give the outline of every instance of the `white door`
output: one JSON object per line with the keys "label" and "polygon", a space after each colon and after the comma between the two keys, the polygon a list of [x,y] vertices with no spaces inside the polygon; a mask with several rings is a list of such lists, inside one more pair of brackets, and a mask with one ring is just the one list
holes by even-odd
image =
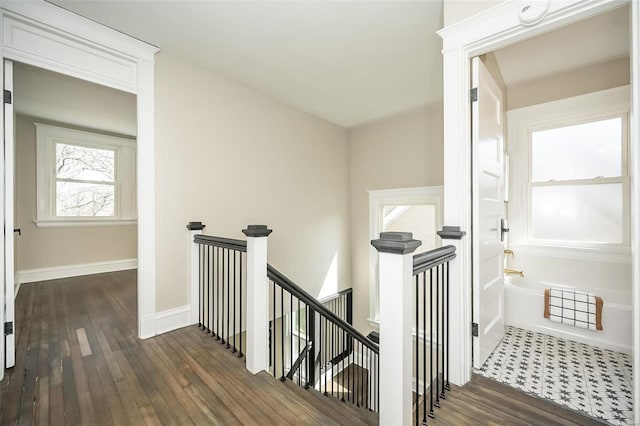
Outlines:
{"label": "white door", "polygon": [[4,60],[4,146],[3,157],[4,170],[2,190],[4,201],[4,243],[3,247],[4,255],[4,280],[5,324],[3,329],[5,338],[4,349],[5,351],[5,368],[13,367],[15,363],[15,316],[14,303],[15,299],[14,276],[14,158],[14,121],[13,96],[13,65],[12,61]]}
{"label": "white door", "polygon": [[504,246],[502,240],[501,220],[504,212],[504,127],[503,122],[504,114],[503,95],[500,89],[480,59],[476,57],[472,59],[472,87],[478,90],[472,105],[472,155],[473,179],[472,183],[473,227],[472,237],[473,257],[473,362],[474,368],[480,368],[505,334],[504,305]]}

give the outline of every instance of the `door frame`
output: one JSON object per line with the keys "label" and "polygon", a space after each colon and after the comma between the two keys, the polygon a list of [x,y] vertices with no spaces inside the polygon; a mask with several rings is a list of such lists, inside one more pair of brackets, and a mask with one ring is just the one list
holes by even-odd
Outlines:
{"label": "door frame", "polygon": [[[470,59],[512,44],[631,3],[631,40],[639,40],[640,4],[626,0],[547,0],[545,17],[535,25],[523,25],[518,17],[521,9],[531,2],[503,2],[478,14],[446,27],[437,32],[443,40],[444,128],[444,185],[445,189],[444,208],[445,225],[459,225],[463,231],[470,231],[472,222],[471,209],[471,148]],[[471,351],[471,278],[471,242],[469,237],[452,241],[459,255],[458,260],[451,265],[450,274],[452,284],[450,297],[458,302],[451,305],[450,348],[452,353],[462,354],[459,358],[451,360],[450,379],[454,384],[463,385],[471,379],[472,366]],[[640,54],[637,43],[631,43],[631,97],[630,146],[633,165],[632,180],[632,234],[633,296],[634,324],[640,324],[640,252],[637,248],[640,241],[640,161],[638,112],[640,107]],[[634,378],[634,392],[635,422],[640,424],[640,375],[636,374]],[[635,327],[633,332],[634,366],[640,366],[640,327]]]}
{"label": "door frame", "polygon": [[[138,270],[137,274],[138,314],[138,336],[143,339],[156,335],[155,236],[155,176],[154,71],[155,55],[160,49],[44,1],[5,2],[0,5],[0,57],[42,68],[137,95],[137,150]],[[4,133],[4,120],[0,117],[0,134]],[[0,321],[4,324],[4,310],[0,309]],[[5,164],[0,164],[0,172],[4,173]],[[4,78],[0,66],[0,81]],[[0,379],[5,370],[0,368]]]}

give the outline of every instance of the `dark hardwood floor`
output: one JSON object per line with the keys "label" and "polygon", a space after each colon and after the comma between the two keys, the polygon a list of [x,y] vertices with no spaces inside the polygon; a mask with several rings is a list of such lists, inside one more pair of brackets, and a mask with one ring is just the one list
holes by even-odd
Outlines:
{"label": "dark hardwood floor", "polygon": [[330,424],[373,424],[378,417],[370,413],[276,380],[265,373],[251,375],[244,367],[244,359],[240,359],[194,326],[144,340],[136,339],[136,296],[135,271],[121,272],[22,285],[16,302],[17,323],[17,362],[0,384],[0,423],[26,425],[120,425],[165,424],[169,425],[206,424],[233,425]]}
{"label": "dark hardwood floor", "polygon": [[475,374],[471,381],[463,387],[453,387],[452,391],[447,394],[447,399],[441,403],[441,408],[435,410],[436,418],[428,420],[428,424],[435,426],[509,425],[536,426],[569,425],[601,425],[606,424],[580,413],[566,409],[552,402],[520,392],[509,386]]}
{"label": "dark hardwood floor", "polygon": [[[136,339],[136,296],[135,270],[23,285],[16,301],[17,325],[17,362],[0,383],[0,425],[141,425],[146,424],[195,425],[280,425],[289,424],[344,425],[377,424],[377,415],[314,392],[302,389],[289,382],[282,383],[265,373],[250,375],[244,367],[244,362],[196,327],[188,327],[145,340]],[[583,425],[596,424],[589,419],[545,401],[530,397],[487,379],[477,377],[468,385],[451,392],[431,425]]]}

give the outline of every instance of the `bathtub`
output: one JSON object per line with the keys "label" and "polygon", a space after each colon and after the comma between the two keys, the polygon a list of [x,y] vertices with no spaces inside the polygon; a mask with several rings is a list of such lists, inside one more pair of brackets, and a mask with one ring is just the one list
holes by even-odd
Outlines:
{"label": "bathtub", "polygon": [[604,300],[602,318],[603,331],[594,331],[553,322],[543,317],[544,307],[544,289],[552,286],[570,288],[574,287],[534,281],[530,279],[517,276],[506,276],[505,281],[505,318],[506,324],[520,328],[563,338],[598,347],[631,354],[632,344],[632,317],[631,294],[609,289],[597,288],[588,291],[600,297]]}

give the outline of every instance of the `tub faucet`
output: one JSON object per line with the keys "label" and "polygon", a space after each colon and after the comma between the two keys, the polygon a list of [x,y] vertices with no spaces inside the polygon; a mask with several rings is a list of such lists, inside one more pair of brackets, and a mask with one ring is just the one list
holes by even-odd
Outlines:
{"label": "tub faucet", "polygon": [[508,274],[519,275],[522,277],[524,277],[524,272],[508,268],[504,268],[504,274]]}

